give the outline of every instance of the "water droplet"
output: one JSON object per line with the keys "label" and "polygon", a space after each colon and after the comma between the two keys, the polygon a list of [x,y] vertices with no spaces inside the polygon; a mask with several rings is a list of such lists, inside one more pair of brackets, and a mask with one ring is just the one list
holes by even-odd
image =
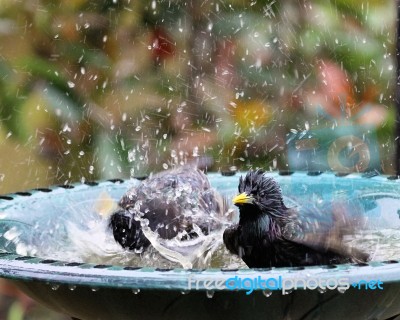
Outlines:
{"label": "water droplet", "polygon": [[135,248],[134,251],[135,253],[140,254],[143,252],[143,247],[139,247],[141,248]]}
{"label": "water droplet", "polygon": [[71,81],[68,81],[67,83],[69,88],[74,88],[75,87],[75,83]]}
{"label": "water droplet", "polygon": [[338,287],[337,290],[338,292],[343,294],[344,293],[347,291],[347,288],[342,287]]}
{"label": "water droplet", "polygon": [[132,291],[136,296],[140,291],[140,289],[135,288],[137,289],[132,289]]}
{"label": "water droplet", "polygon": [[282,292],[282,295],[287,295],[291,294],[294,290],[292,289],[288,289],[290,290],[286,290]]}
{"label": "water droplet", "polygon": [[323,294],[324,293],[326,292],[326,288],[317,287],[319,288],[317,289],[319,293]]}
{"label": "water droplet", "polygon": [[274,158],[273,161],[273,168],[276,169],[277,167],[277,158]]}
{"label": "water droplet", "polygon": [[64,124],[62,131],[65,132],[71,132],[72,130],[69,126],[67,122],[66,124]]}
{"label": "water droplet", "polygon": [[263,290],[262,292],[264,296],[268,298],[269,297],[272,295],[272,291],[270,290]]}
{"label": "water droplet", "polygon": [[207,290],[206,293],[207,298],[211,298],[209,299],[213,298],[215,291],[213,290]]}
{"label": "water droplet", "polygon": [[16,246],[16,253],[20,255],[28,255],[28,250],[29,248],[23,243],[18,243]]}
{"label": "water droplet", "polygon": [[128,161],[131,162],[135,161],[136,157],[136,150],[131,150],[129,151],[128,152]]}
{"label": "water droplet", "polygon": [[53,284],[52,286],[51,284],[51,289],[55,291],[61,286],[58,284]]}
{"label": "water droplet", "polygon": [[22,232],[17,229],[16,227],[12,227],[12,228],[5,232],[3,236],[6,239],[10,241],[12,241],[20,235],[21,235]]}

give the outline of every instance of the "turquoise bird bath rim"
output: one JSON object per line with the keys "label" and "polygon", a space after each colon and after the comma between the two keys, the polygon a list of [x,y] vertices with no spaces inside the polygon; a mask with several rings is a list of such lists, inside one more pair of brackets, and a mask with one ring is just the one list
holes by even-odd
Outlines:
{"label": "turquoise bird bath rim", "polygon": [[[124,266],[64,261],[22,254],[15,239],[19,237],[33,241],[38,238],[45,241],[54,237],[65,237],[62,228],[45,229],[53,224],[63,222],[74,209],[73,203],[79,204],[85,199],[85,205],[89,207],[103,190],[117,200],[139,180],[116,180],[39,189],[0,196],[0,277],[11,280],[26,293],[41,303],[55,310],[79,319],[219,319],[228,317],[232,319],[285,319],[394,319],[400,315],[400,264],[399,257],[359,264],[290,268],[254,269],[181,269],[151,268],[144,266]],[[342,174],[311,172],[273,172],[268,174],[274,177],[281,186],[287,205],[300,204],[304,201],[329,201],[343,195],[349,198],[358,198],[369,226],[383,230],[400,228],[400,181],[393,177],[380,176],[375,173],[359,174]],[[350,284],[361,284],[361,289],[351,285],[347,290],[305,290],[301,285],[295,290],[288,290],[284,295],[280,289],[268,291],[257,288],[250,295],[247,288],[213,288],[213,284],[236,278],[246,279],[269,278],[291,281],[298,279],[317,279],[328,282],[342,278],[347,278]],[[229,198],[236,193],[239,175],[227,176],[211,172],[208,176],[213,187]],[[377,279],[383,283],[383,289],[364,285]]]}

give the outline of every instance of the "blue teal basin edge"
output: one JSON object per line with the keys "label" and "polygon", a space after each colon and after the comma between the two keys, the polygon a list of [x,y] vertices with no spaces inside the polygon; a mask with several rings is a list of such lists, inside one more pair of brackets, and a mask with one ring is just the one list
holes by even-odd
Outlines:
{"label": "blue teal basin edge", "polygon": [[[210,279],[223,282],[236,276],[253,279],[258,277],[267,278],[282,278],[295,280],[300,278],[305,279],[317,278],[323,280],[328,280],[334,278],[347,278],[350,283],[357,283],[361,281],[381,280],[384,284],[400,282],[400,263],[394,259],[386,262],[375,262],[359,266],[347,264],[338,265],[334,268],[318,267],[306,267],[300,270],[295,268],[251,269],[234,269],[230,270],[212,269],[201,270],[167,269],[157,270],[157,268],[142,268],[135,270],[126,270],[122,267],[112,266],[107,267],[90,264],[83,264],[79,266],[67,266],[62,262],[42,263],[33,257],[33,262],[17,260],[20,256],[11,254],[0,258],[0,276],[7,279],[28,281],[37,280],[52,283],[65,284],[96,287],[96,288],[107,287],[147,289],[176,290],[182,291],[189,289],[189,281],[193,290],[207,290],[206,281]],[[225,292],[231,290],[224,288]]]}
{"label": "blue teal basin edge", "polygon": [[[206,290],[202,282],[206,277],[224,281],[236,275],[243,277],[254,277],[261,276],[276,277],[281,276],[289,279],[297,277],[317,277],[326,279],[334,277],[347,277],[352,282],[363,280],[376,279],[378,273],[380,281],[389,282],[400,282],[400,263],[396,258],[389,261],[373,261],[367,264],[357,265],[344,264],[331,267],[322,266],[300,268],[275,268],[262,270],[244,269],[233,270],[207,269],[202,271],[178,269],[166,270],[141,266],[136,270],[127,270],[120,266],[100,266],[92,264],[67,265],[71,262],[55,261],[46,261],[42,264],[40,257],[33,258],[25,257],[3,249],[4,254],[0,254],[0,277],[18,280],[30,280],[35,279],[54,282],[92,286],[116,286],[126,288],[154,288],[166,290],[187,290],[189,276],[194,281],[200,280],[199,290]],[[290,195],[289,200],[298,201],[308,195],[316,196],[314,191],[318,191],[318,196],[327,200],[334,198],[335,193],[347,188],[350,193],[369,193],[377,197],[390,195],[395,198],[399,198],[400,192],[400,180],[390,179],[386,176],[379,175],[366,177],[361,174],[351,174],[339,177],[333,173],[325,173],[314,175],[304,172],[297,172],[287,175],[282,175],[277,172],[267,173],[280,183],[284,196]],[[72,199],[78,195],[87,198],[96,197],[99,188],[105,188],[115,199],[119,199],[124,192],[139,181],[134,179],[124,180],[117,179],[93,184],[75,184],[71,186],[50,188],[51,192],[34,190],[19,194],[11,194],[0,199],[0,213],[11,210],[15,202],[21,203],[25,202],[31,206],[38,201],[42,202],[57,203],[58,199],[68,198]],[[213,187],[229,198],[236,193],[240,172],[234,176],[223,176],[218,173],[209,173],[208,176]],[[400,227],[400,220],[398,216],[386,216],[381,213],[377,213],[372,210],[371,222],[387,220],[390,227]],[[34,214],[28,216],[15,210],[13,218],[24,223],[31,223],[35,218]]]}
{"label": "blue teal basin edge", "polygon": [[[149,268],[145,266],[120,266],[79,263],[18,255],[12,243],[5,241],[3,236],[8,225],[17,225],[26,231],[39,219],[50,219],[66,214],[65,199],[71,203],[76,200],[95,199],[101,190],[105,190],[116,200],[139,180],[116,180],[89,184],[75,184],[71,186],[55,187],[0,196],[0,277],[10,280],[31,297],[48,307],[78,319],[105,319],[109,320],[134,319],[142,320],[171,319],[211,320],[224,319],[296,319],[300,320],[323,319],[363,319],[392,320],[400,316],[400,262],[397,258],[384,261],[373,261],[363,264],[349,264],[295,268],[249,269],[213,269],[197,270]],[[348,197],[361,197],[370,225],[380,228],[400,228],[400,221],[397,210],[400,206],[400,181],[385,176],[353,174],[338,177],[333,173],[311,173],[297,172],[287,175],[272,172],[268,174],[276,178],[280,184],[287,204],[291,205],[300,204],[304,201],[329,201],[345,192]],[[316,278],[327,280],[345,277],[352,283],[379,280],[383,282],[383,290],[361,290],[351,287],[343,293],[336,290],[328,290],[324,293],[314,290],[302,290],[302,286],[286,295],[278,291],[270,295],[257,288],[252,294],[246,295],[247,289],[231,290],[227,288],[210,293],[206,280],[223,281],[234,277],[259,278],[307,279]],[[212,186],[229,198],[237,193],[237,185],[240,173],[232,177],[210,172],[209,177]],[[394,199],[397,208],[387,208],[386,198]],[[53,209],[44,212],[43,207]],[[29,208],[29,214],[24,210]],[[192,285],[189,291],[189,281]]]}

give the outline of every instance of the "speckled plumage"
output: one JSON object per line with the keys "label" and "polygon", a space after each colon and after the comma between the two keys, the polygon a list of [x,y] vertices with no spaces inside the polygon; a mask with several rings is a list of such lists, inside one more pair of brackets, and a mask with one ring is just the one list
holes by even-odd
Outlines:
{"label": "speckled plumage", "polygon": [[110,224],[115,240],[123,247],[132,250],[144,250],[151,244],[142,231],[141,223],[148,221],[148,225],[153,232],[157,232],[162,239],[171,239],[179,235],[181,240],[197,238],[199,230],[206,235],[211,231],[221,226],[215,218],[225,212],[225,203],[219,194],[211,187],[207,177],[203,172],[193,166],[187,165],[171,170],[161,172],[152,176],[127,192],[119,202],[119,209],[110,216]]}
{"label": "speckled plumage", "polygon": [[226,229],[223,236],[224,243],[230,252],[240,256],[248,266],[261,268],[335,264],[351,262],[360,262],[368,259],[368,255],[356,249],[346,246],[343,242],[344,233],[351,233],[355,223],[354,217],[348,216],[347,205],[339,203],[329,206],[323,210],[312,205],[300,208],[287,208],[284,204],[280,187],[274,179],[266,176],[262,170],[248,172],[244,179],[241,177],[239,183],[239,193],[248,195],[252,199],[245,203],[235,203],[239,208],[240,216],[238,224]]}

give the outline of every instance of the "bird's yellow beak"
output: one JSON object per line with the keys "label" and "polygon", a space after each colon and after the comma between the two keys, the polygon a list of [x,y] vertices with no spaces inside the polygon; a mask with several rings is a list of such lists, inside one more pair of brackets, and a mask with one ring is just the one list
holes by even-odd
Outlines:
{"label": "bird's yellow beak", "polygon": [[242,193],[233,198],[233,202],[235,205],[240,204],[248,204],[253,202],[254,198],[250,196],[246,193],[244,193],[246,192]]}

